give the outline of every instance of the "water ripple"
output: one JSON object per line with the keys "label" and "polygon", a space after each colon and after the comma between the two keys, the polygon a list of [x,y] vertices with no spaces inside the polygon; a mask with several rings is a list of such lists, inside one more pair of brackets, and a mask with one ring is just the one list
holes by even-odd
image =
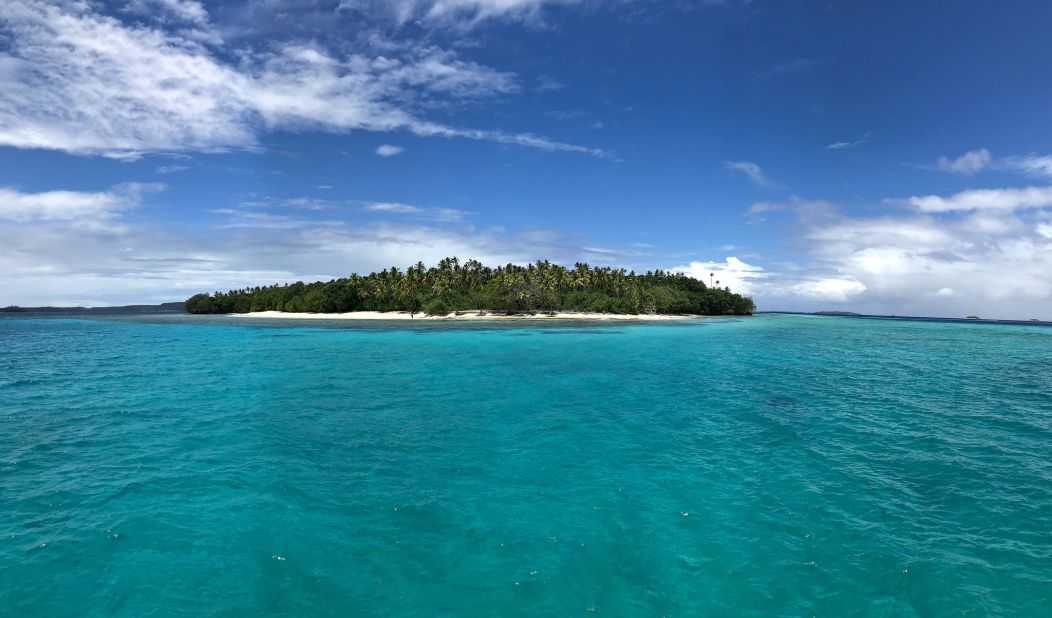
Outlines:
{"label": "water ripple", "polygon": [[218,319],[6,319],[0,323],[0,615],[568,615],[1046,615],[1052,596],[1052,328],[774,315],[683,324],[554,325],[247,324]]}

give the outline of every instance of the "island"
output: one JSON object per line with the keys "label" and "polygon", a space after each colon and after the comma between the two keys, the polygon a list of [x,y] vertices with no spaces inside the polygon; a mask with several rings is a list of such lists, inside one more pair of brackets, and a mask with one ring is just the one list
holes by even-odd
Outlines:
{"label": "island", "polygon": [[51,306],[41,306],[25,307],[13,305],[0,308],[0,314],[6,313],[17,314],[75,315],[132,315],[155,314],[181,314],[186,312],[183,300],[152,305],[135,305],[91,307],[75,306],[71,307]]}
{"label": "island", "polygon": [[185,302],[188,314],[237,314],[262,317],[316,317],[337,316],[366,319],[426,316],[437,317],[455,316],[475,318],[518,317],[668,318],[673,316],[750,315],[756,310],[751,298],[732,292],[728,287],[710,286],[685,274],[659,270],[642,273],[578,263],[571,269],[544,260],[524,265],[486,266],[476,260],[463,261],[451,256],[428,269],[422,262],[402,270],[394,267],[362,276],[358,274],[323,282],[281,284],[194,295]]}

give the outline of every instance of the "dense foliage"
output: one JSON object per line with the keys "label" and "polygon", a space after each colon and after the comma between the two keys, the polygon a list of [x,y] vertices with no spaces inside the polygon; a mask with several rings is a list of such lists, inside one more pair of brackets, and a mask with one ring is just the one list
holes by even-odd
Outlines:
{"label": "dense foliage", "polygon": [[288,284],[195,295],[185,302],[189,313],[240,313],[270,310],[293,312],[405,311],[444,314],[457,310],[477,309],[509,312],[578,311],[639,314],[646,313],[677,314],[751,314],[754,310],[753,300],[684,275],[659,270],[640,274],[620,269],[593,267],[580,263],[569,269],[542,260],[525,266],[512,265],[490,268],[473,259],[462,263],[456,258],[445,258],[435,267],[427,268],[421,263],[401,271],[395,267],[365,276],[354,275],[325,282]]}

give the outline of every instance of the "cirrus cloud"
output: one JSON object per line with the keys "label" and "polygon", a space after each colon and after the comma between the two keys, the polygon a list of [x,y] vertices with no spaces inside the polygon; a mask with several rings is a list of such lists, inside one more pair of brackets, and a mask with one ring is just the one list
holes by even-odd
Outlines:
{"label": "cirrus cloud", "polygon": [[776,184],[770,179],[759,165],[750,161],[729,161],[725,163],[725,167],[730,170],[739,172],[743,174],[755,185],[765,187],[770,187]]}
{"label": "cirrus cloud", "polygon": [[526,21],[537,21],[543,10],[550,7],[578,5],[583,4],[592,0],[342,0],[339,5],[340,10],[369,12],[384,11],[401,24],[411,21],[450,26],[462,29],[469,29],[485,21],[500,19]]}
{"label": "cirrus cloud", "polygon": [[[217,50],[194,33],[132,24],[95,12],[88,3],[45,4],[23,0],[0,2],[0,34],[7,33],[8,47],[0,55],[0,145],[133,159],[147,152],[216,151],[259,148],[261,135],[269,131],[405,131],[423,136],[472,139],[546,150],[609,156],[604,150],[556,141],[539,135],[457,127],[425,119],[422,110],[454,101],[476,100],[517,93],[516,76],[461,59],[451,52],[428,46],[387,56],[337,55],[310,43],[285,42],[265,51],[228,48]],[[183,9],[196,3],[178,3]]]}
{"label": "cirrus cloud", "polygon": [[860,138],[850,141],[839,141],[828,144],[826,148],[830,150],[843,150],[856,148],[866,143],[872,134],[868,132],[863,134]]}

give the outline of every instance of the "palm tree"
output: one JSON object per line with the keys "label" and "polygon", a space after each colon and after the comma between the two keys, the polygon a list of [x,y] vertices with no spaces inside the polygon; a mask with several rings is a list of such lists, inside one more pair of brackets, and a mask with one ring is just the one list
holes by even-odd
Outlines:
{"label": "palm tree", "polygon": [[558,282],[557,277],[554,272],[547,269],[542,278],[538,287],[540,292],[539,299],[541,309],[550,308],[553,297],[555,293]]}

